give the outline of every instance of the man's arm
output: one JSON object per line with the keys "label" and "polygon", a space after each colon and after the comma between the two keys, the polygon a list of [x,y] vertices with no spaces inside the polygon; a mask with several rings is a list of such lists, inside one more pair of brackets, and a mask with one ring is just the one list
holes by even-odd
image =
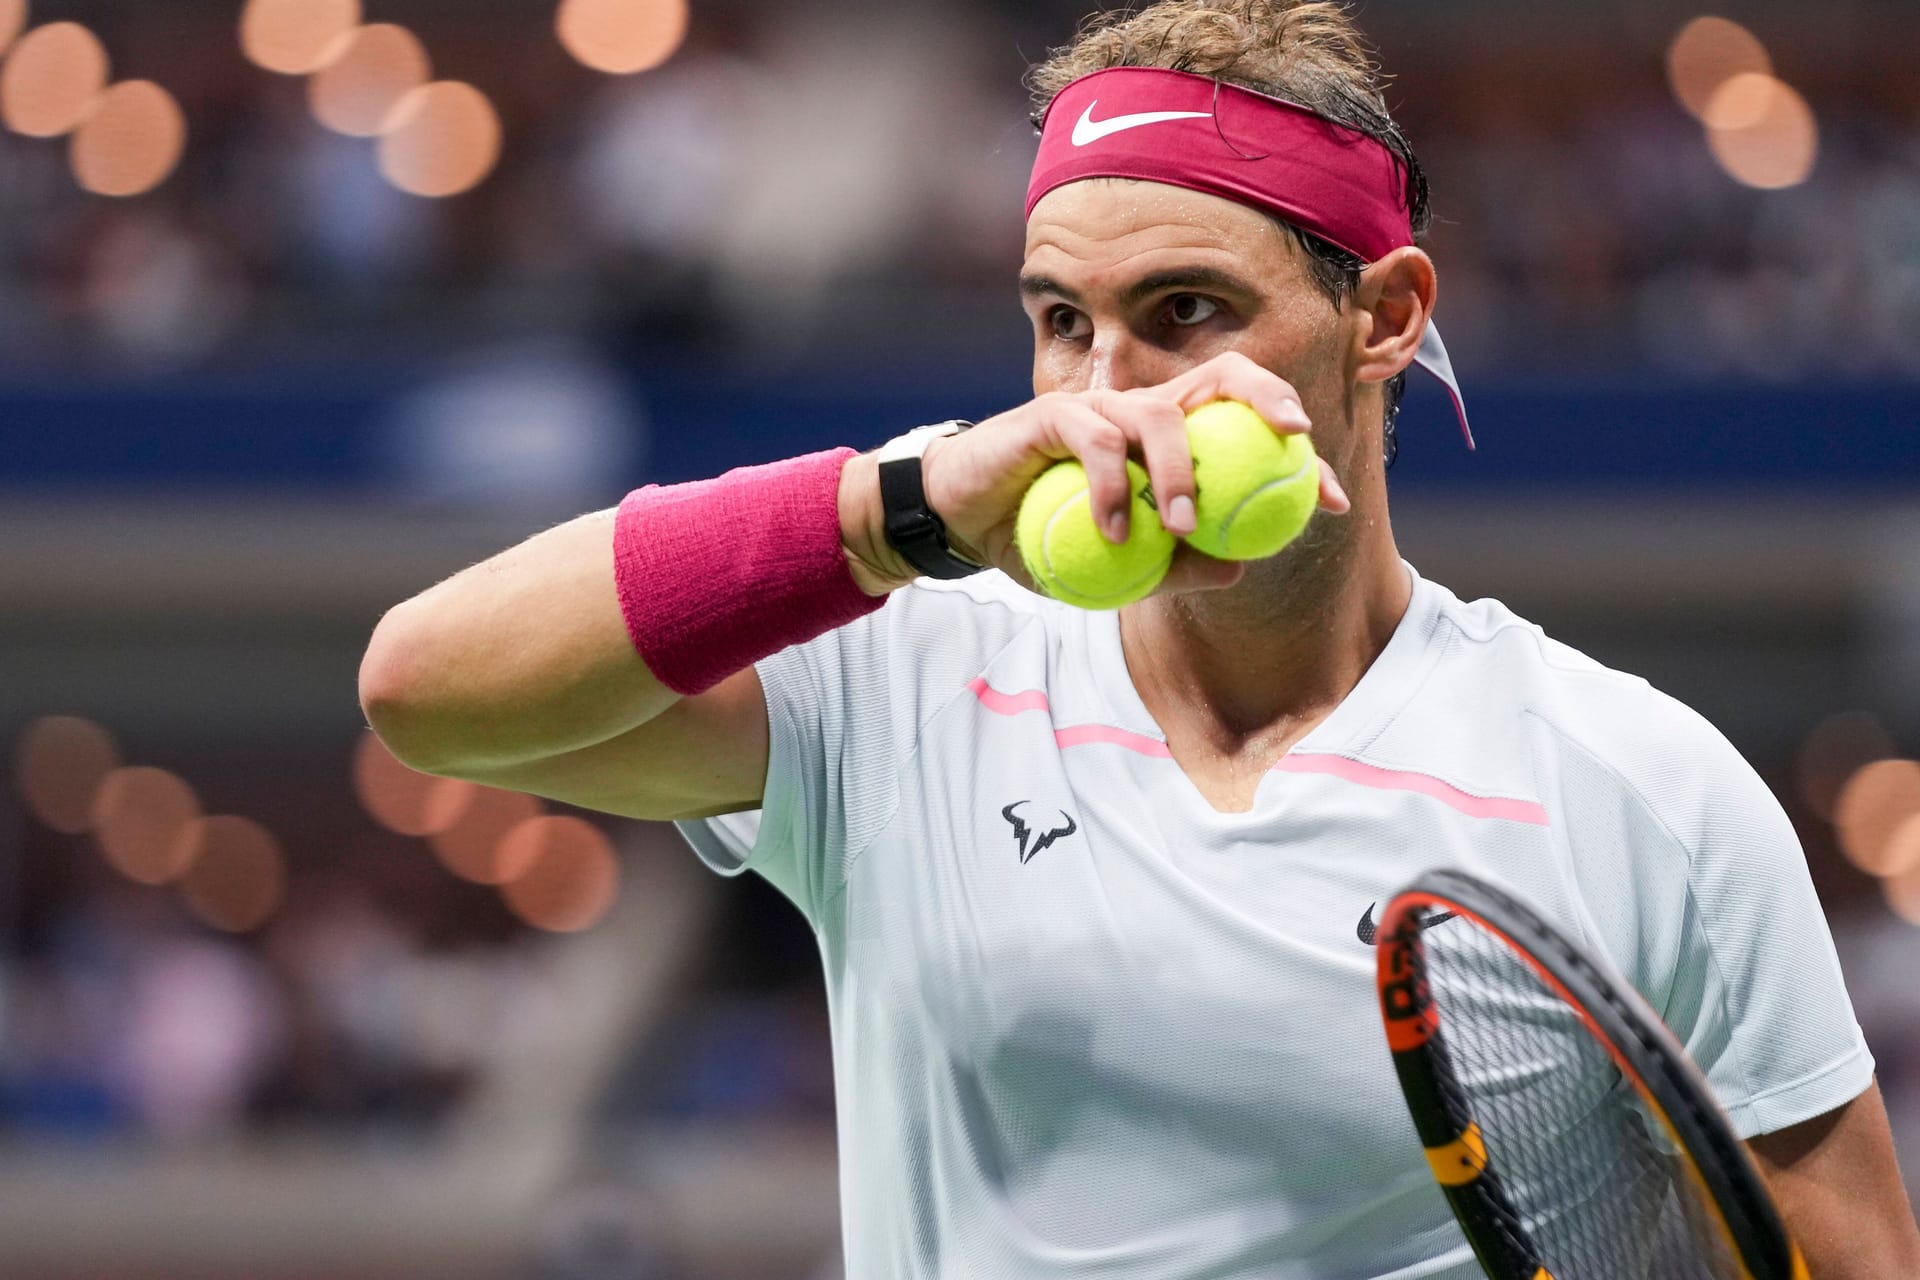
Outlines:
{"label": "man's arm", "polygon": [[390,610],[375,630],[360,668],[360,698],[369,723],[398,758],[423,771],[541,794],[630,816],[663,818],[752,807],[760,800],[767,764],[767,722],[759,682],[749,668],[695,698],[682,698],[657,680],[636,652],[622,617],[614,582],[614,512],[581,516],[469,568]]}
{"label": "man's arm", "polygon": [[1890,1280],[1894,1277],[1920,1277],[1920,1234],[1898,1169],[1884,1103],[1876,1083],[1854,1100],[1820,1116],[1750,1140],[1748,1145],[1767,1182],[1788,1228],[1801,1249],[1813,1280]]}
{"label": "man's arm", "polygon": [[[757,807],[765,790],[769,745],[765,692],[750,665],[693,696],[681,697],[653,674],[634,647],[616,584],[616,513],[608,510],[563,524],[462,572],[390,610],[375,630],[360,671],[361,704],[371,726],[398,758],[419,770],[515,789],[638,818],[688,818]],[[1154,389],[1048,394],[929,448],[923,470],[928,500],[960,545],[1025,582],[1012,532],[1021,498],[1032,481],[1057,459],[1077,457],[1089,470],[1095,512],[1104,522],[1124,515],[1132,502],[1126,467],[1130,452],[1143,457],[1163,503],[1183,499],[1190,532],[1193,481],[1184,411],[1220,397],[1251,403],[1282,433],[1303,429],[1304,415],[1292,386],[1242,355],[1227,352]],[[915,572],[886,542],[876,458],[864,454],[845,463],[826,520],[837,520],[846,573],[866,596],[879,596],[910,581]],[[1243,569],[1182,547],[1161,591],[1231,586]],[[631,609],[675,598],[650,582],[628,583]],[[1322,463],[1322,503],[1337,512],[1349,506],[1336,478]],[[754,518],[731,509],[716,516],[716,545],[728,546],[725,519]],[[720,639],[748,620],[723,617],[708,623]]]}

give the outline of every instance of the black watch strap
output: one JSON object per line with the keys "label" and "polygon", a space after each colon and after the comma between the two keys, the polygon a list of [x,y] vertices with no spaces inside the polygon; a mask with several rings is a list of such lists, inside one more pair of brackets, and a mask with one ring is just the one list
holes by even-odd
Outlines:
{"label": "black watch strap", "polygon": [[973,575],[986,568],[954,553],[949,544],[944,522],[928,505],[924,489],[923,458],[926,447],[935,439],[958,433],[971,424],[952,422],[918,429],[890,442],[880,450],[878,468],[884,517],[884,530],[889,544],[919,572],[932,578],[952,580]]}

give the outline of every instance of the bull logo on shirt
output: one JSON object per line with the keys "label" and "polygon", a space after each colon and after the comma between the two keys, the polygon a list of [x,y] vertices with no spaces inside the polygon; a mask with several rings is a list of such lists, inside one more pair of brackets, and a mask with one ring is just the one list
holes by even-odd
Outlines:
{"label": "bull logo on shirt", "polygon": [[1016,811],[1032,802],[1022,800],[1008,804],[1000,812],[1012,827],[1022,866],[1050,845],[1075,833],[1078,828],[1072,816],[1063,810],[1057,810],[1062,823],[1036,835],[1035,827]]}

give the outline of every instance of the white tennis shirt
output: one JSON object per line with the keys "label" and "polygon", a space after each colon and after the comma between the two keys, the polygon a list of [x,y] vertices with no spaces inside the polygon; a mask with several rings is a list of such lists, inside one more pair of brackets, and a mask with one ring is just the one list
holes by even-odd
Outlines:
{"label": "white tennis shirt", "polygon": [[1867,1088],[1873,1071],[1794,832],[1767,788],[1718,732],[1679,703],[1552,640],[1492,600],[1467,604],[1416,575],[1410,610],[1355,690],[1263,779],[1250,813],[1214,811],[1175,763],[1128,675],[1115,614],[1078,611],[986,574],[958,583],[917,582],[867,618],[760,663],[772,734],[764,809],[681,826],[704,860],[726,875],[755,870],[787,894],[814,926],[824,962],[834,1049],[845,1248],[849,1280],[1241,1280],[1466,1280],[1479,1274],[1432,1178],[1397,1089],[1376,1006],[1370,912],[1423,869],[1448,865],[1498,879],[1607,953],[1675,1030],[1746,1137],[1830,1111]]}

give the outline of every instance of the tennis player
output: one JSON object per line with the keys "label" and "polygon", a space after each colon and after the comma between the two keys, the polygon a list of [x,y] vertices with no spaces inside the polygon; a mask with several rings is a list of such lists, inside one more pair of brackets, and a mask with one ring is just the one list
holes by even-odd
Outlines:
{"label": "tennis player", "polygon": [[[1492,600],[1465,604],[1400,558],[1389,521],[1385,472],[1402,378],[1417,363],[1452,380],[1432,325],[1436,269],[1416,242],[1428,219],[1426,187],[1357,33],[1338,5],[1284,0],[1169,0],[1090,28],[1032,76],[1044,116],[1019,285],[1034,332],[1034,400],[967,430],[945,423],[864,455],[843,449],[630,495],[621,506],[550,530],[395,607],[374,634],[360,680],[370,723],[413,766],[634,817],[675,819],[713,869],[765,876],[817,931],[832,1009],[847,1274],[860,1280],[912,1277],[1469,1277],[1478,1272],[1426,1166],[1393,1080],[1372,988],[1375,905],[1423,868],[1448,864],[1500,879],[1609,953],[1698,1061],[1758,1159],[1818,1278],[1920,1276],[1920,1247],[1865,1047],[1799,847],[1769,791],[1715,730],[1676,702],[1557,643]],[[1161,592],[1116,614],[1077,611],[1027,590],[1010,532],[1022,492],[1054,460],[1079,457],[1110,538],[1126,537],[1127,456],[1143,460],[1168,528],[1194,527],[1183,411],[1222,396],[1251,403],[1278,432],[1308,431],[1326,464],[1315,523],[1281,556],[1245,567],[1183,551]]]}

